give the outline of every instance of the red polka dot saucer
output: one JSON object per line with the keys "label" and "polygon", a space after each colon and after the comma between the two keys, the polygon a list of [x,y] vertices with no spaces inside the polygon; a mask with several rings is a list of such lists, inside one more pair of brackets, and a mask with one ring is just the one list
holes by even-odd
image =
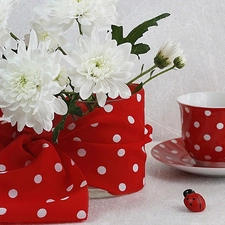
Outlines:
{"label": "red polka dot saucer", "polygon": [[177,138],[168,140],[165,141],[160,143],[153,147],[151,151],[151,155],[157,160],[162,163],[170,166],[179,170],[194,174],[208,176],[225,176],[225,168],[205,167],[200,167],[196,165],[196,163],[187,152],[184,146],[184,142],[183,142],[182,138]]}

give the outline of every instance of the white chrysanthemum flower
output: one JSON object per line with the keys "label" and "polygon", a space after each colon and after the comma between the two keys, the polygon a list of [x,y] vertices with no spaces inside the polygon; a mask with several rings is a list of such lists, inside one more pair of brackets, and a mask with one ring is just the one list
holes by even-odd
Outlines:
{"label": "white chrysanthemum flower", "polygon": [[171,41],[167,41],[169,42],[164,43],[160,49],[159,50],[155,58],[154,59],[155,65],[161,69],[162,69],[171,64],[175,58],[181,56],[183,53],[183,51],[180,47],[180,45],[175,44]]}
{"label": "white chrysanthemum flower", "polygon": [[4,50],[4,54],[7,60],[1,59],[0,62],[0,108],[2,109],[3,115],[0,120],[5,120],[11,123],[13,127],[17,122],[17,127],[18,131],[22,131],[25,126],[33,128],[39,135],[43,130],[50,131],[52,128],[52,121],[54,118],[54,114],[64,115],[67,111],[67,105],[63,100],[54,96],[54,95],[59,93],[63,88],[54,80],[58,75],[60,73],[61,67],[59,63],[61,52],[49,53],[47,51],[50,43],[38,42],[36,34],[32,29],[28,49],[26,47],[24,42],[20,41],[18,45],[18,52],[16,53],[10,50]]}
{"label": "white chrysanthemum flower", "polygon": [[0,0],[0,34],[0,45],[3,46],[9,41],[10,37],[10,32],[8,28],[7,27],[7,22],[11,12],[13,8],[14,7],[15,7],[18,1],[16,0]]}
{"label": "white chrysanthemum flower", "polygon": [[[36,33],[39,41],[48,42],[50,39],[51,43],[50,41],[49,51],[55,51],[59,46],[63,46],[66,42],[66,38],[62,36],[62,32],[59,31],[61,30],[53,31],[52,31],[48,29],[49,21],[47,21],[38,17],[36,17],[34,21],[31,23],[31,27]],[[25,43],[28,44],[29,39],[29,35],[25,35]]]}
{"label": "white chrysanthemum flower", "polygon": [[71,82],[75,89],[80,95],[83,100],[85,100],[90,97],[92,93],[96,94],[97,100],[99,105],[104,107],[106,100],[107,96],[114,99],[119,96],[123,98],[129,98],[131,94],[129,87],[125,83],[131,76],[130,70],[131,70],[137,57],[131,54],[131,44],[129,43],[122,44],[118,46],[116,41],[109,38],[109,34],[104,42],[102,44],[99,38],[97,31],[94,29],[92,32],[91,37],[85,36],[86,35],[80,37],[78,45],[70,56],[66,56],[67,60],[75,70],[70,73]]}
{"label": "white chrysanthemum flower", "polygon": [[116,4],[118,0],[50,0],[49,2],[45,3],[45,7],[41,6],[36,8],[35,10],[42,18],[46,18],[47,14],[50,22],[49,28],[56,31],[60,29],[67,30],[71,27],[75,20],[76,20],[81,24],[82,30],[85,34],[87,30],[90,34],[90,30],[92,30],[93,26],[96,26],[98,30],[103,30],[110,29],[111,24],[119,25],[119,22]]}

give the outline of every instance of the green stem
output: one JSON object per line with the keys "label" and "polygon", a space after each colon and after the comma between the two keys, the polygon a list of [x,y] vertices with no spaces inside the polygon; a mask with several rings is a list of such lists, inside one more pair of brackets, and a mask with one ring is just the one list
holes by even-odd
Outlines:
{"label": "green stem", "polygon": [[71,95],[76,95],[78,93],[74,92],[61,91],[62,94]]}
{"label": "green stem", "polygon": [[57,49],[57,50],[61,51],[63,55],[67,55],[65,51],[59,46]]}
{"label": "green stem", "polygon": [[79,31],[80,35],[84,35],[83,34],[80,22],[79,22],[77,18],[76,20],[78,24]]}
{"label": "green stem", "polygon": [[158,66],[155,65],[153,66],[147,70],[143,72],[142,72],[137,76],[128,82],[127,85],[131,84],[132,83],[141,77],[150,72]]}
{"label": "green stem", "polygon": [[16,35],[11,32],[10,33],[11,36],[14,40],[19,41],[19,39]]}
{"label": "green stem", "polygon": [[162,74],[167,72],[175,68],[176,67],[174,64],[173,66],[165,70],[164,70],[153,76],[152,76],[144,82],[143,81],[143,85],[144,85],[150,81],[151,80],[161,75]]}

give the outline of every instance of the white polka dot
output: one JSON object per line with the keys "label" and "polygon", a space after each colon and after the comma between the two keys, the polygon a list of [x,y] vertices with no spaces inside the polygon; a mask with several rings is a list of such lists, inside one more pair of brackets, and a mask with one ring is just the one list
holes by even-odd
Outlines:
{"label": "white polka dot", "polygon": [[194,144],[194,149],[198,151],[199,149],[200,151],[200,146],[196,144],[195,146]]}
{"label": "white polka dot", "polygon": [[219,123],[216,125],[217,129],[223,129],[224,128],[224,124],[223,123]]}
{"label": "white polka dot", "polygon": [[108,104],[104,106],[104,110],[108,113],[109,113],[113,110],[113,106],[109,104]]}
{"label": "white polka dot", "polygon": [[134,124],[135,123],[135,119],[131,116],[128,116],[128,120],[130,124]]}
{"label": "white polka dot", "polygon": [[66,189],[67,191],[68,192],[69,192],[73,189],[74,185],[72,184]]}
{"label": "white polka dot", "polygon": [[53,199],[49,199],[45,202],[47,203],[51,203],[56,201]]}
{"label": "white polka dot", "polygon": [[9,171],[0,171],[0,174],[4,174],[8,172]]}
{"label": "white polka dot", "polygon": [[155,157],[160,159],[162,157],[158,156],[160,155],[154,154],[154,158]]}
{"label": "white polka dot", "polygon": [[117,153],[119,155],[117,156],[123,157],[125,155],[126,151],[123,149],[119,149]]}
{"label": "white polka dot", "polygon": [[86,212],[84,210],[80,210],[77,214],[77,218],[80,219],[85,219],[86,217]]}
{"label": "white polka dot", "polygon": [[0,208],[0,215],[4,215],[7,211],[7,209],[5,208]]}
{"label": "white polka dot", "polygon": [[2,172],[6,170],[6,166],[2,164],[0,164],[0,171]]}
{"label": "white polka dot", "polygon": [[153,150],[155,153],[159,153],[159,151],[157,149],[153,149]]}
{"label": "white polka dot", "polygon": [[42,176],[39,174],[34,177],[34,181],[37,185],[38,184],[42,182]]}
{"label": "white polka dot", "polygon": [[126,184],[122,183],[120,183],[119,186],[119,190],[123,192],[124,191],[126,190]]}
{"label": "white polka dot", "polygon": [[203,157],[207,160],[210,160],[211,158],[211,156],[207,155],[206,155]]}
{"label": "white polka dot", "polygon": [[188,107],[185,107],[185,111],[188,113],[190,113],[190,111]]}
{"label": "white polka dot", "polygon": [[145,148],[145,146],[142,146],[142,150],[145,154],[146,153]]}
{"label": "white polka dot", "polygon": [[27,160],[24,165],[25,165],[25,167],[31,164],[32,161],[31,160]]}
{"label": "white polka dot", "polygon": [[171,143],[177,144],[177,140],[174,139],[170,141],[173,142]]}
{"label": "white polka dot", "polygon": [[81,139],[79,137],[75,137],[74,136],[73,141],[81,142]]}
{"label": "white polka dot", "polygon": [[169,156],[166,156],[167,161],[168,160],[172,160],[173,158]]}
{"label": "white polka dot", "polygon": [[164,144],[160,144],[158,145],[162,148],[165,148],[165,145]]}
{"label": "white polka dot", "polygon": [[96,127],[100,124],[98,123],[95,123],[91,124],[91,127]]}
{"label": "white polka dot", "polygon": [[211,115],[211,111],[209,110],[207,110],[204,112],[206,116],[210,116]]}
{"label": "white polka dot", "polygon": [[199,128],[200,127],[200,123],[197,121],[194,122],[194,127],[197,128]]}
{"label": "white polka dot", "polygon": [[77,153],[80,157],[84,157],[86,154],[86,150],[84,149],[79,149],[77,152]]}
{"label": "white polka dot", "polygon": [[75,163],[71,158],[71,165],[74,166],[75,164]]}
{"label": "white polka dot", "polygon": [[148,129],[146,128],[144,128],[144,133],[145,135],[148,134]]}
{"label": "white polka dot", "polygon": [[76,126],[76,124],[74,123],[72,123],[68,125],[67,128],[69,130],[74,130]]}
{"label": "white polka dot", "polygon": [[176,150],[171,150],[171,153],[176,154],[179,152]]}
{"label": "white polka dot", "polygon": [[18,191],[15,189],[11,189],[8,193],[9,197],[12,198],[16,198],[18,195]]}
{"label": "white polka dot", "polygon": [[141,94],[137,94],[137,101],[140,102],[141,102],[142,98]]}
{"label": "white polka dot", "polygon": [[60,199],[61,201],[65,201],[65,200],[69,199],[69,196],[67,196],[65,197]]}
{"label": "white polka dot", "polygon": [[185,135],[187,138],[190,138],[190,133],[188,132],[186,132]]}
{"label": "white polka dot", "polygon": [[60,172],[64,169],[63,168],[61,163],[56,163],[54,167],[56,171],[56,172]]}
{"label": "white polka dot", "polygon": [[182,160],[183,162],[187,162],[189,160],[187,158],[183,158]]}
{"label": "white polka dot", "polygon": [[121,140],[121,136],[119,134],[115,134],[113,137],[113,141],[116,143],[120,142]]}
{"label": "white polka dot", "polygon": [[211,137],[209,134],[205,134],[203,138],[204,138],[204,140],[208,141],[212,138]]}
{"label": "white polka dot", "polygon": [[37,213],[37,216],[40,218],[44,218],[47,214],[47,213],[46,209],[42,208],[43,209],[39,209]]}
{"label": "white polka dot", "polygon": [[143,186],[145,186],[146,180],[145,176],[143,179]]}
{"label": "white polka dot", "polygon": [[42,148],[48,148],[49,146],[49,144],[48,143],[44,143],[42,146]]}
{"label": "white polka dot", "polygon": [[137,172],[139,168],[138,164],[134,164],[133,167],[133,171],[136,172]]}
{"label": "white polka dot", "polygon": [[216,152],[220,152],[223,151],[223,147],[220,146],[216,146],[215,149]]}
{"label": "white polka dot", "polygon": [[80,185],[80,187],[85,187],[87,185],[87,181],[85,179]]}
{"label": "white polka dot", "polygon": [[106,172],[106,168],[103,166],[99,166],[97,170],[97,171],[100,175],[104,175]]}

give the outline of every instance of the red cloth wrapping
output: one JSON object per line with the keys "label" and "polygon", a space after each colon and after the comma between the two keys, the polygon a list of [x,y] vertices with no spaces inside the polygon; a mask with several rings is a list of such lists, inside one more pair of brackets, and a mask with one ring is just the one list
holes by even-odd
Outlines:
{"label": "red cloth wrapping", "polygon": [[144,93],[144,88],[137,93],[133,95],[128,99],[108,101],[104,108],[98,108],[87,115],[81,118],[74,123],[72,119],[66,123],[65,129],[61,134],[59,141],[59,145],[76,163],[81,170],[88,182],[88,185],[106,190],[113,195],[119,195],[133,193],[143,188],[145,175],[145,163],[146,159],[145,144],[151,141],[150,137],[152,130],[151,125],[145,125],[144,106],[145,108]]}
{"label": "red cloth wrapping", "polygon": [[87,183],[82,173],[73,160],[67,155],[55,146],[45,137],[34,135],[31,133],[23,133],[15,138],[15,131],[7,124],[1,124],[0,134],[2,139],[0,151],[0,224],[5,223],[36,223],[67,222],[80,221],[87,218],[88,204],[88,194]]}
{"label": "red cloth wrapping", "polygon": [[98,108],[75,122],[69,118],[66,123],[64,130],[60,132],[59,140],[59,144],[53,144],[51,141],[51,132],[44,132],[40,135],[35,134],[31,129],[25,129],[20,133],[16,132],[16,128],[7,123],[1,123],[0,136],[0,223],[14,222],[37,223],[72,222],[84,220],[87,218],[88,210],[88,192],[87,185],[103,189],[114,195],[128,194],[140,190],[144,186],[146,154],[144,147],[147,142],[151,141],[150,135],[152,131],[151,126],[144,124],[144,89],[135,94],[129,99],[108,102],[104,108]]}

